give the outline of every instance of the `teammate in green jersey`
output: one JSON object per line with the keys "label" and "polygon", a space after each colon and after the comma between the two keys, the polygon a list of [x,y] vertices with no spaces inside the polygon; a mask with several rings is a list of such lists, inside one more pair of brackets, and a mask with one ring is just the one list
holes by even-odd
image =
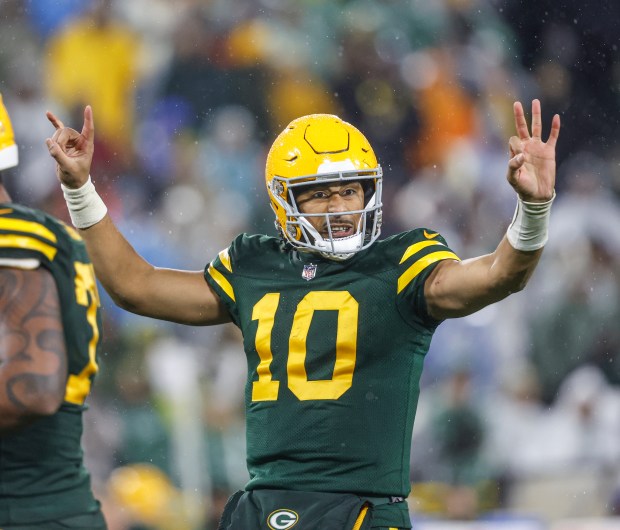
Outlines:
{"label": "teammate in green jersey", "polygon": [[[98,503],[92,495],[89,475],[84,467],[81,441],[84,404],[97,370],[97,351],[100,333],[99,301],[93,268],[81,237],[73,228],[42,212],[12,202],[0,179],[0,371],[0,529],[5,530],[88,528],[94,530],[107,528]],[[18,154],[8,114],[0,96],[0,171],[18,165]]]}
{"label": "teammate in green jersey", "polygon": [[318,530],[402,529],[411,527],[404,498],[409,494],[409,452],[423,360],[437,325],[444,319],[468,315],[523,288],[535,268],[547,238],[547,227],[555,180],[555,147],[560,127],[559,115],[553,118],[549,139],[543,142],[540,102],[533,100],[531,135],[520,102],[513,105],[517,134],[510,139],[507,179],[517,193],[517,210],[506,235],[493,253],[461,261],[437,232],[422,227],[380,241],[382,171],[366,138],[356,128],[332,115],[309,115],[293,121],[276,139],[267,158],[266,185],[281,237],[241,234],[206,267],[204,273],[156,268],[142,259],[116,229],[89,177],[93,148],[94,127],[92,109],[85,107],[82,132],[67,128],[50,112],[47,116],[57,131],[45,141],[54,160],[72,219],[87,243],[98,277],[119,306],[142,315],[194,325],[212,325],[231,321],[242,330],[248,366],[246,393],[247,461],[250,477],[245,491],[232,496],[222,517],[221,528],[229,530]]}

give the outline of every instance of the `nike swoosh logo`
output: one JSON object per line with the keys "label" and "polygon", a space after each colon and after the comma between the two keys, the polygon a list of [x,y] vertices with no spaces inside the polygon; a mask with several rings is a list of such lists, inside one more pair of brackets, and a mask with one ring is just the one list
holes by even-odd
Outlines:
{"label": "nike swoosh logo", "polygon": [[439,234],[440,233],[430,233],[425,230],[423,232],[424,236],[428,239],[432,239],[436,238]]}

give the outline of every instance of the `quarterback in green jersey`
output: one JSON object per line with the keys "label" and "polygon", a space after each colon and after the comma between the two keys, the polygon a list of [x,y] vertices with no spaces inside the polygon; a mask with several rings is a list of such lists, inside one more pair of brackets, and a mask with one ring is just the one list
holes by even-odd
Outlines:
{"label": "quarterback in green jersey", "polygon": [[520,102],[513,106],[517,134],[509,139],[508,181],[517,193],[517,209],[506,235],[492,254],[461,260],[432,228],[419,228],[380,240],[383,172],[367,139],[352,125],[332,115],[308,115],[293,121],[276,139],[266,161],[266,184],[280,237],[241,234],[200,272],[157,268],[140,258],[116,228],[89,178],[93,149],[94,127],[92,108],[85,107],[82,132],[66,127],[50,112],[48,118],[57,130],[45,141],[54,160],[72,219],[86,241],[99,279],[119,306],[142,315],[194,325],[208,325],[232,322],[242,330],[248,368],[246,399],[248,485],[229,500],[219,527],[226,530],[343,530],[412,528],[404,500],[409,492],[409,453],[423,361],[435,329],[445,319],[468,315],[523,288],[535,268],[547,238],[547,225],[555,185],[555,147],[560,127],[559,115],[553,118],[549,139],[543,142],[540,101],[532,101],[531,134]]}
{"label": "quarterback in green jersey", "polygon": [[[83,241],[75,229],[44,213],[12,202],[6,189],[0,180],[0,405],[0,529],[18,530],[74,528],[98,530],[107,528],[98,503],[91,490],[90,477],[84,466],[81,444],[82,416],[93,379],[98,369],[97,354],[101,326],[98,295],[94,272]],[[0,96],[0,171],[17,165],[18,155],[9,116]]]}

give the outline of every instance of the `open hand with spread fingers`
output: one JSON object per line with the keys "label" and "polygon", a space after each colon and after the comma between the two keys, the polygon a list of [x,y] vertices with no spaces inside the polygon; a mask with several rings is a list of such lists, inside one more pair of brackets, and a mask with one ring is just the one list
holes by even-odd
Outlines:
{"label": "open hand with spread fingers", "polygon": [[510,158],[508,167],[507,180],[519,195],[522,200],[528,202],[545,202],[553,199],[554,193],[556,166],[555,159],[555,149],[560,129],[560,118],[557,114],[553,116],[549,137],[545,143],[541,138],[542,130],[541,105],[539,99],[533,99],[532,104],[532,113],[531,136],[529,131],[522,104],[515,101],[513,108],[517,136],[512,136],[509,141]]}
{"label": "open hand with spread fingers", "polygon": [[80,187],[88,181],[94,150],[94,125],[92,107],[86,106],[84,112],[84,122],[81,133],[71,128],[64,126],[63,122],[49,111],[45,114],[56,130],[52,137],[45,140],[50,154],[57,162],[56,173],[58,178],[66,187],[75,189]]}

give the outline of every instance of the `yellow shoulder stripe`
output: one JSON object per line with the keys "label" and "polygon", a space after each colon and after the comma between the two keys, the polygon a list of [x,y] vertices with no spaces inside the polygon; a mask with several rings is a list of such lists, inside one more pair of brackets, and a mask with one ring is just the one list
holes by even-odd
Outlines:
{"label": "yellow shoulder stripe", "polygon": [[437,245],[446,246],[439,241],[431,240],[429,241],[422,241],[414,244],[408,247],[400,260],[399,264],[401,264],[417,252],[422,249],[430,246]]}
{"label": "yellow shoulder stripe", "polygon": [[228,249],[223,249],[218,255],[219,257],[221,262],[228,271],[232,273],[232,267],[229,254]]}
{"label": "yellow shoulder stripe", "polygon": [[42,224],[35,222],[18,219],[6,218],[0,218],[0,230],[7,230],[23,232],[44,238],[56,244],[57,239],[54,233]]}
{"label": "yellow shoulder stripe", "polygon": [[416,276],[428,266],[438,261],[449,259],[460,261],[460,258],[450,251],[437,251],[423,257],[414,262],[398,279],[398,284],[397,293],[399,293],[412,282]]}
{"label": "yellow shoulder stripe", "polygon": [[208,272],[213,279],[228,296],[234,301],[235,301],[234,289],[230,283],[218,270],[214,268],[212,263],[208,267]]}
{"label": "yellow shoulder stripe", "polygon": [[12,248],[36,250],[42,253],[51,261],[53,260],[57,251],[56,247],[43,242],[38,239],[24,235],[7,235],[0,234],[0,248]]}
{"label": "yellow shoulder stripe", "polygon": [[69,235],[71,238],[77,241],[82,241],[82,238],[77,231],[73,228],[64,223],[62,223],[62,225],[65,230]]}

